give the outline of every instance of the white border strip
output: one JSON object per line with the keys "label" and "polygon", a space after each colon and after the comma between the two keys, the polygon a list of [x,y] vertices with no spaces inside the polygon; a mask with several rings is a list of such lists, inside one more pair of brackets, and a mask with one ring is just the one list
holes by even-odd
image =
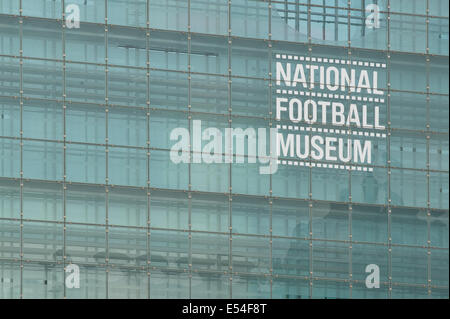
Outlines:
{"label": "white border strip", "polygon": [[307,91],[289,90],[281,89],[277,89],[276,92],[278,94],[293,95],[306,96],[326,98],[335,99],[349,100],[356,101],[370,102],[379,103],[385,103],[385,99],[379,98],[368,97],[364,97],[352,95],[334,94],[330,93],[312,92]]}
{"label": "white border strip", "polygon": [[386,68],[386,64],[384,63],[361,61],[332,58],[327,58],[315,57],[301,56],[285,54],[274,54],[277,59],[289,60],[300,61],[312,62],[325,63],[339,64],[357,66],[371,67],[380,68]]}
{"label": "white border strip", "polygon": [[373,168],[371,167],[365,167],[352,165],[340,164],[315,163],[314,162],[289,160],[279,160],[276,162],[280,165],[296,166],[303,167],[307,167],[328,168],[356,171],[373,172]]}
{"label": "white border strip", "polygon": [[276,128],[282,130],[299,131],[314,132],[334,134],[352,135],[355,136],[369,137],[386,138],[386,134],[384,133],[365,132],[345,129],[321,128],[311,127],[307,126],[307,127],[291,125],[282,125],[278,124]]}

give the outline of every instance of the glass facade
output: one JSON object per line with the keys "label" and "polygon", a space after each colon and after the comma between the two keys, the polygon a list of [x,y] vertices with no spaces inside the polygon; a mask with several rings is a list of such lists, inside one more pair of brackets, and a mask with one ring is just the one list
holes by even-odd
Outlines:
{"label": "glass facade", "polygon": [[[449,294],[449,121],[449,33],[448,0],[284,0],[0,0],[0,298],[448,298]],[[290,125],[276,116],[276,100],[285,89],[276,82],[276,64],[285,58],[351,64],[362,60],[379,69],[378,88],[384,96],[379,106],[385,137],[373,141],[372,162],[362,170],[326,168],[326,162],[309,158],[306,166],[280,165],[276,174],[259,174],[258,165],[247,163],[174,163],[171,159],[171,130],[182,127],[192,131],[194,121],[219,129],[244,127],[263,128]],[[80,288],[67,287],[65,270],[73,263],[80,268]],[[367,264],[379,266],[380,288],[366,288]],[[71,4],[79,9],[80,27],[68,25]],[[332,94],[316,87],[306,89],[307,95]],[[377,10],[377,25],[367,25],[371,14]],[[374,98],[361,92],[357,97],[370,102]]]}

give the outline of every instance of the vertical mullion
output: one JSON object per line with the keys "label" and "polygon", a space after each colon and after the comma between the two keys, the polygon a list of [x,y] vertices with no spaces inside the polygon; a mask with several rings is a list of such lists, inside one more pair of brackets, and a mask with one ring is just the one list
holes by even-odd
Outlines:
{"label": "vertical mullion", "polygon": [[[268,77],[268,92],[269,134],[269,150],[272,149],[270,144],[271,142],[271,129],[273,125],[272,110],[272,85],[273,87],[272,78],[272,60],[273,56],[272,39],[272,26],[271,22],[272,10],[272,5],[270,0],[268,11],[269,22],[268,31],[268,68],[269,72]],[[270,254],[269,258],[270,266],[269,264],[270,286],[270,298],[273,299],[273,207],[272,174],[269,174],[269,218]],[[296,5],[296,22],[298,22],[298,2]],[[272,155],[269,151],[270,157],[269,164],[270,166]],[[272,167],[268,170],[271,172]]]}
{"label": "vertical mullion", "polygon": [[[353,259],[352,248],[353,244],[352,235],[352,207],[353,209],[352,202],[352,174],[350,169],[348,173],[348,195],[349,193],[348,200],[348,235],[349,243],[348,258],[349,266],[348,264],[349,270],[349,298],[352,299],[353,285],[353,267],[352,263]],[[347,58],[348,62],[351,58],[352,53],[351,48],[351,1],[348,1],[347,11],[347,41],[348,45]],[[347,64],[347,68],[350,74],[351,70],[351,64]],[[351,93],[351,89],[349,86],[349,96]],[[349,129],[351,132],[351,127],[349,124]]]}
{"label": "vertical mullion", "polygon": [[366,22],[365,24],[366,18],[366,12],[365,7],[366,9],[365,0],[362,0],[362,10],[361,29],[361,35],[364,36],[365,36],[366,30]]}
{"label": "vertical mullion", "polygon": [[326,0],[323,0],[322,4],[323,8],[322,12],[323,16],[322,21],[322,40],[326,40],[326,19],[327,15],[326,14]]}
{"label": "vertical mullion", "polygon": [[[231,159],[229,166],[229,229],[228,231],[229,235],[228,256],[229,254],[228,262],[229,280],[229,298],[232,298],[232,184],[232,161],[233,157],[232,150],[232,137],[230,133],[229,140],[229,149],[224,152],[228,153]],[[232,46],[231,48],[232,40],[231,9],[231,0],[228,0],[228,116],[229,122],[232,117],[232,84],[231,80],[232,72]],[[231,121],[229,123],[229,128],[231,128]]]}
{"label": "vertical mullion", "polygon": [[19,35],[20,39],[19,56],[19,67],[20,79],[19,90],[20,112],[20,299],[23,299],[23,267],[24,269],[23,260],[23,181],[24,183],[23,176],[23,15],[22,0],[20,0],[19,15]]}
{"label": "vertical mullion", "polygon": [[[66,260],[66,223],[67,219],[66,214],[66,206],[67,196],[66,192],[67,188],[66,181],[67,172],[66,161],[67,152],[66,137],[66,77],[66,56],[65,41],[66,37],[65,30],[66,32],[65,17],[65,0],[62,0],[62,44],[63,66],[63,117],[63,181],[63,185],[62,189],[63,193],[63,254],[63,278],[65,278]],[[67,298],[67,292],[65,282],[63,279],[63,286],[64,298]]]}
{"label": "vertical mullion", "polygon": [[[189,173],[188,196],[188,256],[189,290],[189,298],[193,297],[192,296],[192,175],[191,177],[192,171],[191,161],[189,161]],[[191,53],[191,0],[188,0],[188,27],[187,25],[188,33],[188,95],[188,120],[190,125],[192,119],[191,110]]]}
{"label": "vertical mullion", "polygon": [[108,123],[109,118],[108,114],[109,112],[108,89],[108,47],[108,0],[105,0],[105,13],[104,24],[105,32],[104,36],[105,46],[105,120],[106,122],[105,129],[105,171],[105,233],[106,255],[105,253],[106,275],[106,299],[110,298],[109,297],[109,220],[108,216],[109,204],[109,177],[108,173],[109,147],[108,128],[109,122]]}
{"label": "vertical mullion", "polygon": [[147,234],[146,238],[147,238],[146,244],[147,254],[146,268],[147,272],[147,296],[149,300],[151,296],[151,275],[150,271],[151,259],[151,215],[151,195],[150,172],[150,163],[151,159],[150,146],[150,82],[150,11],[150,0],[146,0],[146,71],[146,75],[147,85],[146,90],[147,122],[146,132],[147,136],[147,195],[147,219],[146,226]]}
{"label": "vertical mullion", "polygon": [[[313,203],[312,198],[312,159],[311,155],[308,156],[309,162],[309,169],[308,167],[309,175],[308,205],[309,217],[309,298],[312,299],[313,293],[313,241],[312,237],[313,233],[312,226]],[[307,23],[308,50],[307,54],[310,60],[312,55],[312,48],[311,25],[311,0],[308,0]],[[312,131],[311,133],[311,129],[309,133],[309,137],[311,140]],[[308,91],[311,90],[311,85],[308,86]]]}
{"label": "vertical mullion", "polygon": [[391,225],[392,219],[391,194],[391,92],[390,88],[391,84],[390,82],[391,78],[391,57],[390,30],[390,0],[388,0],[387,16],[387,100],[387,145],[387,185],[388,201],[387,205],[388,215],[388,298],[391,299],[392,297],[392,238],[391,233],[392,229]]}
{"label": "vertical mullion", "polygon": [[338,8],[339,4],[338,0],[335,0],[335,8],[334,23],[335,27],[334,38],[335,41],[338,41],[339,37],[338,26]]}
{"label": "vertical mullion", "polygon": [[430,124],[430,69],[431,65],[430,61],[429,38],[429,0],[427,0],[426,3],[427,7],[426,8],[426,82],[426,114],[427,120],[426,124],[427,132],[426,152],[427,188],[427,278],[428,298],[431,298],[432,293],[432,289],[431,284],[432,284],[431,263],[431,224],[431,206],[430,199],[431,201],[430,186],[430,133],[431,129]]}

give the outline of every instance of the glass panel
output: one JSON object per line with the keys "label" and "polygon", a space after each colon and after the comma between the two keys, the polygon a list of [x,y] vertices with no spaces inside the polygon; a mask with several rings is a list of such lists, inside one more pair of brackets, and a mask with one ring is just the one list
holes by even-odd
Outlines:
{"label": "glass panel", "polygon": [[111,268],[118,268],[122,270],[116,275],[126,278],[128,270],[126,268],[136,267],[142,256],[146,256],[147,252],[147,239],[148,241],[147,231],[142,229],[137,229],[122,227],[113,227],[108,227],[108,261]]}
{"label": "glass panel", "polygon": [[216,36],[206,36],[193,33],[191,43],[191,72],[198,72],[214,74],[228,74],[228,47],[227,38]]}
{"label": "glass panel", "polygon": [[307,201],[294,200],[274,199],[272,207],[272,232],[274,236],[287,236],[301,238],[309,238],[309,205]]}
{"label": "glass panel", "polygon": [[449,132],[449,121],[447,120],[449,116],[449,110],[447,106],[449,105],[449,97],[442,95],[430,95],[430,126],[432,131],[441,132]]}
{"label": "glass panel", "polygon": [[[232,239],[232,260],[233,272],[242,273],[250,273],[267,274],[269,271],[270,259],[270,251],[269,240],[264,238],[241,236],[234,235]],[[233,297],[236,298],[236,297],[233,293]]]}
{"label": "glass panel", "polygon": [[[349,243],[318,241],[313,241],[312,245],[313,265],[313,273],[315,277],[339,278],[346,279],[349,277]],[[323,296],[328,296],[328,294],[323,294]]]}
{"label": "glass panel", "polygon": [[[116,26],[109,26],[108,35],[108,63],[115,65],[122,65],[138,67],[146,67],[147,57],[146,48],[147,50],[147,45],[146,32],[143,30],[131,28],[127,28]],[[122,73],[135,71],[130,69],[124,69]],[[126,3],[127,8],[132,7],[132,3]],[[145,77],[141,80],[145,85]],[[115,4],[112,3],[108,5],[110,7]],[[113,20],[114,16],[108,19]],[[135,0],[139,2],[143,0]],[[147,3],[143,3],[144,7]],[[114,11],[118,9],[115,7]],[[122,0],[115,0],[118,1]]]}
{"label": "glass panel", "polygon": [[108,220],[111,225],[134,226],[147,227],[147,192],[144,190],[119,187],[110,187],[108,190]]}
{"label": "glass panel", "polygon": [[203,271],[207,271],[214,272],[218,274],[228,270],[230,265],[229,258],[229,236],[225,235],[208,234],[194,233],[192,236],[192,268],[196,271],[201,271],[199,276],[203,276]]}
{"label": "glass panel", "polygon": [[21,211],[20,204],[21,206],[20,199],[20,186],[18,181],[14,181],[5,179],[6,180],[0,179],[0,218],[20,218],[20,209]]}
{"label": "glass panel", "polygon": [[426,94],[415,94],[404,92],[392,92],[390,98],[391,108],[390,106],[391,127],[395,129],[397,128],[415,130],[425,130],[427,123],[427,109]]}
{"label": "glass panel", "polygon": [[349,294],[350,290],[349,289],[349,283],[342,281],[320,280],[316,280],[313,282],[312,299],[346,299],[350,297]]}
{"label": "glass panel", "polygon": [[2,245],[2,250],[0,250],[0,256],[2,260],[13,260],[11,259],[19,260],[20,258],[21,243],[20,228],[20,223],[17,221],[13,221],[0,219],[0,234]]}
{"label": "glass panel", "polygon": [[180,163],[181,164],[175,164],[171,161],[170,156],[170,152],[164,151],[155,151],[157,150],[151,152],[150,170],[150,187],[173,189],[188,189],[188,184],[189,180],[188,175],[188,165]]}
{"label": "glass panel", "polygon": [[369,289],[367,288],[365,283],[354,283],[352,289],[352,299],[388,299],[389,297],[388,290],[389,290],[387,285],[385,284],[380,284],[380,288],[376,289]]}
{"label": "glass panel", "polygon": [[[106,192],[104,187],[98,186],[74,185],[68,185],[66,193],[66,209],[67,221],[81,223],[104,224],[106,220]],[[112,209],[114,212],[114,207]]]}
{"label": "glass panel", "polygon": [[314,203],[312,209],[312,234],[313,238],[318,239],[343,240],[348,240],[349,236],[349,209],[347,205],[331,203]]}
{"label": "glass panel", "polygon": [[424,53],[426,49],[426,18],[422,16],[412,16],[395,14],[391,13],[390,16],[390,38],[391,50],[409,52]]}
{"label": "glass panel", "polygon": [[63,227],[61,224],[51,223],[25,222],[23,228],[23,249],[24,259],[36,261],[43,261],[44,263],[48,261],[53,262],[62,262],[63,258]]}
{"label": "glass panel", "polygon": [[255,0],[234,0],[231,4],[231,19],[232,35],[250,38],[267,38],[268,34],[269,12],[267,3]]}
{"label": "glass panel", "polygon": [[151,253],[150,260],[153,266],[171,274],[178,271],[189,268],[188,256],[189,252],[189,243],[188,234],[183,232],[178,231],[152,230],[151,233],[150,249]]}
{"label": "glass panel", "polygon": [[25,264],[22,277],[23,294],[23,298],[28,299],[62,299],[64,296],[64,269],[62,265],[54,263],[35,264]]}
{"label": "glass panel", "polygon": [[[387,179],[388,177],[387,170],[378,167],[373,169],[373,173],[352,171],[351,180],[352,202],[372,204],[384,204],[387,202],[388,194],[388,188]],[[398,198],[395,192],[399,189],[391,187],[391,199]]]}
{"label": "glass panel", "polygon": [[2,284],[0,287],[0,298],[5,299],[20,299],[20,282],[21,270],[19,262],[14,262],[6,260],[0,260],[0,272],[3,279]]}
{"label": "glass panel", "polygon": [[189,298],[189,286],[190,280],[187,274],[183,272],[169,272],[157,270],[151,272],[151,283],[150,298],[159,299],[185,299]]}
{"label": "glass panel", "polygon": [[191,78],[191,104],[193,112],[202,112],[222,114],[228,114],[229,110],[228,103],[228,81],[226,77],[203,75],[193,75]]}
{"label": "glass panel", "polygon": [[188,1],[170,0],[155,0],[150,2],[149,9],[150,28],[175,30],[186,31],[188,23]]}
{"label": "glass panel", "polygon": [[447,209],[448,211],[449,205],[449,178],[448,174],[439,173],[431,172],[429,181],[430,193],[430,207],[440,209]]}
{"label": "glass panel", "polygon": [[148,157],[146,150],[128,148],[110,147],[108,150],[108,179],[111,184],[116,185],[121,185],[141,187],[147,186],[147,179],[148,181],[147,170]]}
{"label": "glass panel", "polygon": [[270,220],[270,210],[268,200],[261,198],[254,198],[247,196],[233,196],[232,201],[232,229],[233,233],[248,234],[269,234]]}
{"label": "glass panel", "polygon": [[448,171],[449,165],[449,142],[448,138],[444,135],[438,134],[431,135],[429,146],[429,152],[430,168],[435,170]]}
{"label": "glass panel", "polygon": [[256,115],[261,117],[269,114],[270,109],[269,100],[269,89],[268,87],[269,83],[263,80],[253,79],[249,79],[233,78],[232,87],[232,99],[231,103],[233,115],[250,116],[254,116]]}
{"label": "glass panel", "polygon": [[67,144],[66,158],[67,180],[74,182],[105,184],[106,175],[106,153],[105,147],[91,145],[75,144]]}
{"label": "glass panel", "polygon": [[[99,144],[105,143],[106,127],[106,113],[104,107],[96,104],[68,103],[65,116],[66,118],[66,140],[73,142],[96,143]],[[110,133],[114,133],[114,131]]]}
{"label": "glass panel", "polygon": [[23,141],[23,169],[24,177],[28,178],[46,180],[62,180],[63,176],[63,144],[61,143],[30,141]]}
{"label": "glass panel", "polygon": [[194,32],[204,33],[221,34],[226,35],[228,32],[228,3],[220,0],[211,0],[207,1],[199,0],[192,0],[190,3],[190,11],[191,31]]}
{"label": "glass panel", "polygon": [[[23,24],[23,55],[28,57],[62,59],[62,37],[61,22],[41,19],[25,18]],[[61,11],[59,11],[57,16],[61,16]]]}
{"label": "glass panel", "polygon": [[448,211],[444,211],[432,210],[430,220],[430,231],[431,245],[436,247],[449,248],[449,216]]}
{"label": "glass panel", "polygon": [[150,104],[153,107],[161,109],[178,110],[187,110],[188,106],[188,82],[187,75],[178,72],[160,71],[153,71],[152,69],[150,80],[150,95],[151,99]]}
{"label": "glass panel", "polygon": [[0,138],[0,172],[1,176],[5,177],[9,177],[18,178],[20,175],[20,157],[21,159],[20,141],[16,140]]}
{"label": "glass panel", "polygon": [[428,292],[427,288],[423,287],[411,286],[405,286],[395,285],[392,287],[392,291],[391,298],[396,299],[427,299],[428,297]]}
{"label": "glass panel", "polygon": [[171,137],[172,132],[177,128],[188,129],[188,124],[187,115],[182,112],[177,112],[161,110],[155,110],[150,112],[150,145],[155,148],[159,148],[169,150],[176,144],[178,140],[172,140]]}
{"label": "glass panel", "polygon": [[397,283],[420,284],[425,284],[427,281],[427,249],[417,247],[400,247],[394,246],[392,249],[392,278],[393,282]]}
{"label": "glass panel", "polygon": [[267,43],[261,40],[235,38],[232,43],[232,57],[231,55],[232,73],[235,76],[240,76],[264,78],[268,78],[269,68],[268,54],[265,52],[268,48]]}
{"label": "glass panel", "polygon": [[80,64],[66,63],[66,90],[67,98],[72,101],[84,102],[103,103],[105,102],[105,67],[98,66],[94,65]]}
{"label": "glass panel", "polygon": [[449,56],[449,24],[448,19],[429,17],[428,41],[431,54],[436,54]]}
{"label": "glass panel", "polygon": [[65,50],[67,61],[76,61],[98,63],[105,63],[105,30],[104,26],[85,23],[82,27],[82,32],[76,28],[66,28],[64,33],[65,41]]}
{"label": "glass panel", "polygon": [[394,205],[416,207],[426,207],[427,195],[426,191],[427,184],[427,180],[425,172],[408,170],[391,169],[391,197],[393,206]]}
{"label": "glass panel", "polygon": [[[187,34],[183,33],[173,32],[167,31],[155,30],[151,31],[150,40],[150,48],[149,52],[150,56],[150,66],[154,68],[174,70],[186,71],[188,67],[188,51],[187,46],[188,42],[187,38]],[[157,19],[150,18],[150,23],[157,21]],[[183,2],[177,0],[177,4]],[[154,1],[150,2],[151,7]],[[165,0],[157,0],[161,2]]]}
{"label": "glass panel", "polygon": [[[63,72],[62,63],[58,62],[38,60],[29,60],[25,59],[23,62],[23,87],[24,95],[28,97],[32,97],[44,99],[62,99],[63,91],[63,79],[62,81]],[[83,84],[83,82],[79,80],[78,85]]]}
{"label": "glass panel", "polygon": [[[0,31],[0,53],[14,56],[19,54],[20,46],[20,29],[19,18],[15,17],[9,17],[2,14],[2,20],[0,23],[1,26]],[[8,7],[8,2],[3,1],[0,4],[0,12],[4,13],[4,2]],[[9,0],[17,6],[17,13],[19,4],[16,0]],[[3,56],[2,59],[6,59]]]}
{"label": "glass panel", "polygon": [[349,194],[349,172],[345,170],[336,169],[320,168],[311,169],[312,175],[312,198],[320,200],[347,201]]}
{"label": "glass panel", "polygon": [[254,276],[233,276],[232,287],[232,299],[266,299],[270,298],[270,283],[268,279],[264,277]]}
{"label": "glass panel", "polygon": [[62,103],[50,101],[29,100],[24,103],[22,115],[23,136],[38,139],[61,140],[63,139],[63,126],[64,124]]}
{"label": "glass panel", "polygon": [[284,275],[307,276],[309,275],[309,267],[310,257],[309,241],[305,240],[284,239],[280,238],[273,238],[272,255],[272,261],[273,273],[276,275]]}
{"label": "glass panel", "polygon": [[449,70],[448,57],[444,56],[430,56],[430,66],[429,77],[430,91],[434,93],[449,94]]}
{"label": "glass panel", "polygon": [[188,229],[188,221],[189,215],[188,204],[188,197],[186,193],[182,192],[176,192],[159,190],[155,190],[151,192],[150,202],[151,226],[159,228]]}
{"label": "glass panel", "polygon": [[391,225],[391,236],[393,244],[401,244],[410,245],[425,246],[428,239],[428,235],[427,216],[425,210],[405,208],[399,207],[392,208]]}
{"label": "glass panel", "polygon": [[290,278],[280,278],[273,279],[272,288],[272,299],[309,299],[309,281],[305,280],[296,279]]}
{"label": "glass panel", "polygon": [[440,286],[444,287],[449,285],[449,274],[447,270],[447,266],[449,259],[449,254],[448,250],[438,249],[432,249],[431,252],[431,279],[432,285]]}
{"label": "glass panel", "polygon": [[148,277],[147,272],[137,270],[133,269],[114,269],[108,273],[108,298],[113,299],[147,299],[148,293]]}
{"label": "glass panel", "polygon": [[108,23],[115,24],[144,27],[146,26],[147,16],[147,0],[108,0]]}
{"label": "glass panel", "polygon": [[219,274],[211,273],[200,273],[196,274],[193,274],[191,281],[191,297],[194,299],[224,299],[229,298],[230,290],[230,281],[228,277]]}
{"label": "glass panel", "polygon": [[427,68],[426,59],[424,56],[412,54],[392,53],[391,56],[390,75],[391,89],[408,91],[425,92],[427,84],[427,77],[423,75],[427,73]]}
{"label": "glass panel", "polygon": [[388,217],[386,208],[381,206],[357,205],[352,205],[352,218],[351,222],[352,230],[352,240],[363,242],[370,242],[387,243],[388,237]]}
{"label": "glass panel", "polygon": [[19,11],[19,5],[20,3],[15,0],[4,0],[0,5],[0,10],[2,13],[9,14],[13,14],[17,15]]}
{"label": "glass panel", "polygon": [[106,230],[105,226],[77,225],[68,225],[66,231],[66,254],[71,262],[76,264],[103,265],[105,264],[106,234]]}
{"label": "glass panel", "polygon": [[304,168],[299,167],[284,165],[279,166],[276,174],[272,175],[272,185],[273,195],[276,196],[296,198],[303,199],[308,198],[310,188],[309,184],[310,174],[310,169],[303,167]]}
{"label": "glass panel", "polygon": [[191,201],[191,221],[193,230],[223,232],[229,232],[230,204],[229,196],[218,194],[201,194],[193,193]]}
{"label": "glass panel", "polygon": [[425,134],[395,131],[391,133],[390,148],[391,166],[405,168],[425,169],[427,161],[427,140]]}
{"label": "glass panel", "polygon": [[[3,80],[0,83],[0,93],[4,96],[8,96],[17,97],[20,91],[20,76],[18,62],[19,60],[14,58],[0,57],[0,74]],[[3,118],[7,117],[9,115],[3,115]],[[21,119],[17,115],[17,120]],[[4,120],[2,120],[3,125]]]}
{"label": "glass panel", "polygon": [[30,219],[52,221],[63,221],[63,188],[60,184],[41,181],[25,181],[23,189],[23,218]]}

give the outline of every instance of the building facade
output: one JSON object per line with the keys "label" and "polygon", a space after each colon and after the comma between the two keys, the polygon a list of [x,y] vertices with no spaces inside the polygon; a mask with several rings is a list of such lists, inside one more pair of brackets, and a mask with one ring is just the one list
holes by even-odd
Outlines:
{"label": "building facade", "polygon": [[[0,0],[0,298],[444,298],[449,297],[448,113],[449,32],[448,1],[436,0],[132,0]],[[226,129],[257,131],[259,155],[262,130],[277,129],[277,140],[265,139],[277,145],[277,159],[255,158],[249,133],[243,140],[249,144],[239,151],[237,139],[226,147]],[[173,149],[187,131],[188,143],[179,149]],[[346,147],[360,155],[344,160]],[[208,149],[208,137],[216,137]],[[224,159],[231,148],[231,161]],[[273,170],[263,174],[263,165]]]}

